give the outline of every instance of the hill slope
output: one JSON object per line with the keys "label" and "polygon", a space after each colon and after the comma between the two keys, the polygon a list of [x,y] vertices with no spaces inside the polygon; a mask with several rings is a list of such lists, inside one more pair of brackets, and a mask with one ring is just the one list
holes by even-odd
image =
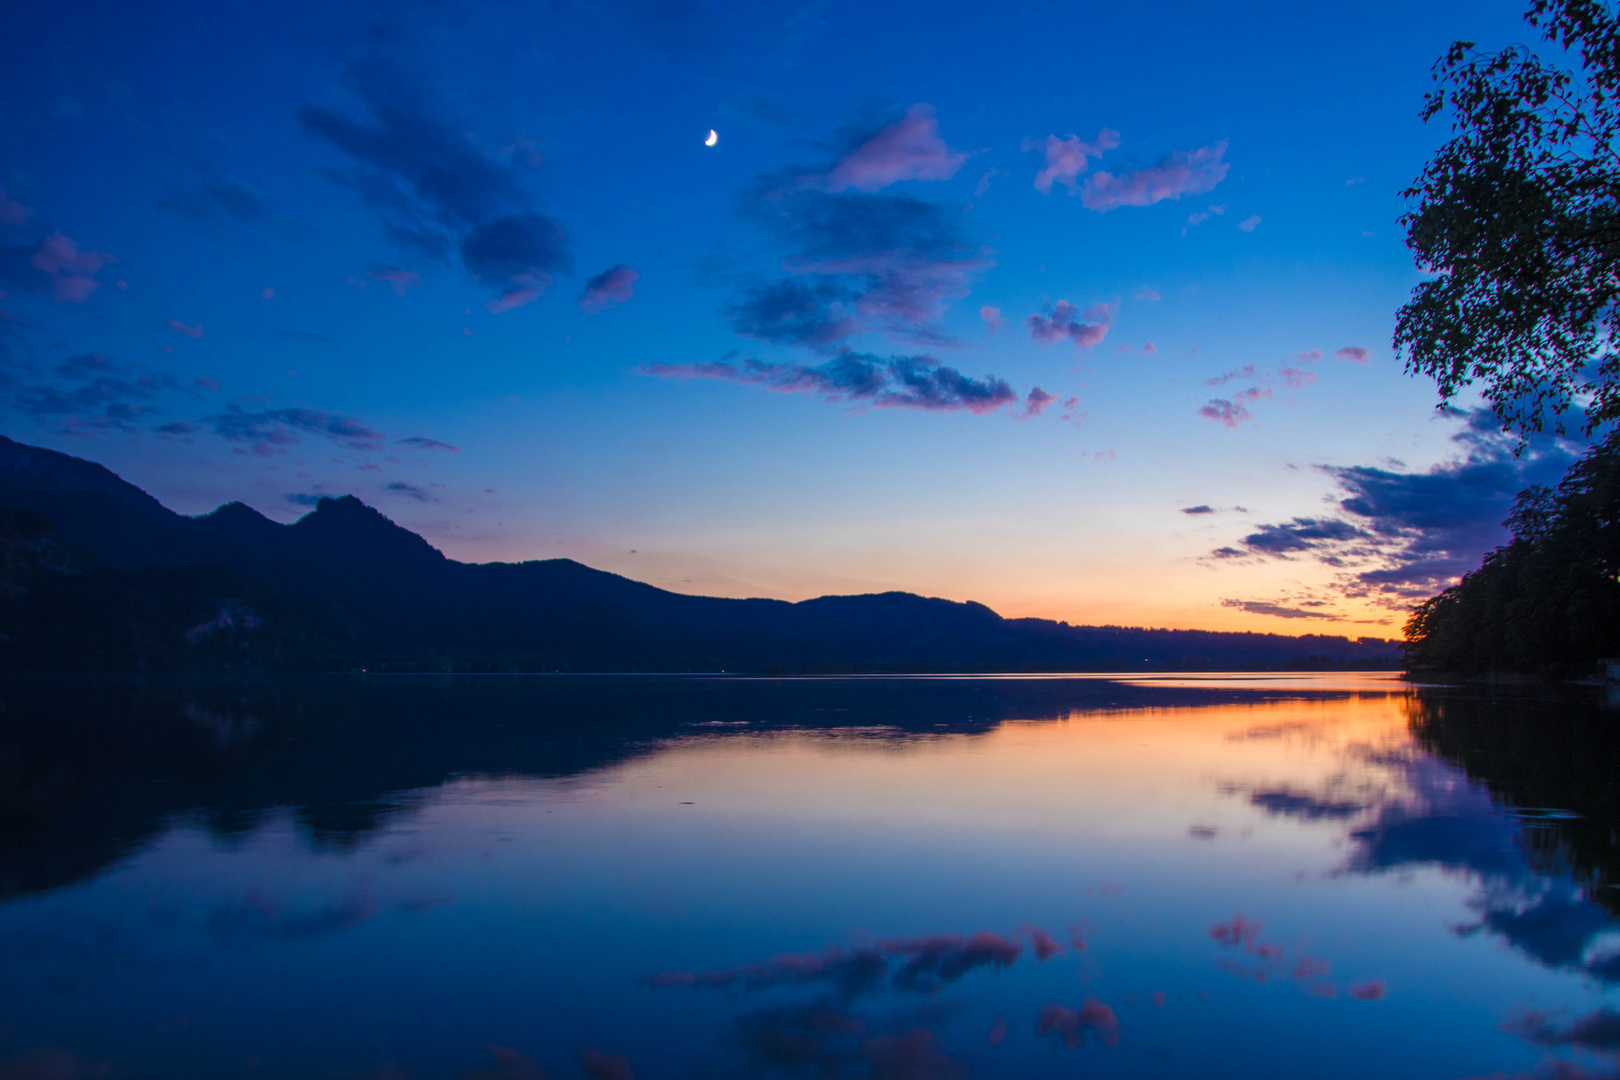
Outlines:
{"label": "hill slope", "polygon": [[[37,565],[23,593],[0,600],[0,610],[47,582],[63,596],[122,573],[148,590],[160,572],[202,589],[212,610],[252,610],[255,625],[235,628],[236,653],[180,643],[197,626],[153,625],[147,646],[126,654],[70,644],[89,635],[96,603],[109,603],[104,590],[67,606],[84,625],[51,626],[48,650],[32,639],[0,642],[0,667],[190,667],[251,666],[425,670],[791,670],[994,671],[1393,666],[1394,644],[1380,639],[1079,627],[1047,620],[1002,618],[987,607],[897,592],[806,600],[726,599],[677,594],[563,559],[511,563],[461,564],[352,496],[321,500],[314,511],[288,526],[236,502],[195,518],[180,515],[99,465],[0,437],[0,506],[34,513],[54,527],[48,542],[83,550],[95,573],[56,571]],[[41,543],[40,520],[0,519],[0,539],[15,546]]]}

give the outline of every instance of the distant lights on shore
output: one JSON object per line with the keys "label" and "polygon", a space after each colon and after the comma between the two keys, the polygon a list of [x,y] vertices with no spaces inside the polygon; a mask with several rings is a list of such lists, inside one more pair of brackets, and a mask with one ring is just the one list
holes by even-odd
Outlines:
{"label": "distant lights on shore", "polygon": [[716,146],[718,142],[718,135],[716,130],[710,129],[707,136],[704,141],[704,145],[710,147]]}

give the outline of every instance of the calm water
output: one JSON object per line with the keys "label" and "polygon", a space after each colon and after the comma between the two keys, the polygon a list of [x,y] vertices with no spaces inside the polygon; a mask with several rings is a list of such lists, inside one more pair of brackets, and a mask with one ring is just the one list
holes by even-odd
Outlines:
{"label": "calm water", "polygon": [[1607,887],[1620,869],[1620,712],[1591,692],[1416,690],[1383,674],[1305,677],[733,680],[360,678],[253,683],[10,681],[0,697],[0,1078],[412,1078],[965,1077],[1466,1077],[1579,1068],[1610,1076],[1620,1047],[1620,897]]}

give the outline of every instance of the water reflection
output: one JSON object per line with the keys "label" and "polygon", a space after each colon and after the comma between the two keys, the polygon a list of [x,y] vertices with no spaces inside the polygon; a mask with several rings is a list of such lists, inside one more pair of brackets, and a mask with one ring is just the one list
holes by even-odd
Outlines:
{"label": "water reflection", "polygon": [[762,1076],[943,1077],[1093,1073],[1159,1076],[1335,1076],[1614,1075],[1620,1014],[1607,998],[1620,970],[1615,914],[1614,714],[1582,696],[1411,688],[1383,677],[1282,680],[702,680],[338,679],[249,684],[13,682],[0,694],[0,1077],[217,1075],[451,1078]]}

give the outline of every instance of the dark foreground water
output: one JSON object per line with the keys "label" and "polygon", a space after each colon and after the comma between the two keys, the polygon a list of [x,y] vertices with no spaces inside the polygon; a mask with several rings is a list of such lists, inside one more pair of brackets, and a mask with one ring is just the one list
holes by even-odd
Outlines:
{"label": "dark foreground water", "polygon": [[1416,690],[1385,675],[1300,677],[740,680],[561,678],[364,678],[257,682],[10,681],[0,693],[0,1080],[257,1077],[492,1080],[747,1077],[1425,1077],[1614,1075],[1620,1047],[1620,896],[1608,887],[1620,870],[1620,714],[1593,692]]}

